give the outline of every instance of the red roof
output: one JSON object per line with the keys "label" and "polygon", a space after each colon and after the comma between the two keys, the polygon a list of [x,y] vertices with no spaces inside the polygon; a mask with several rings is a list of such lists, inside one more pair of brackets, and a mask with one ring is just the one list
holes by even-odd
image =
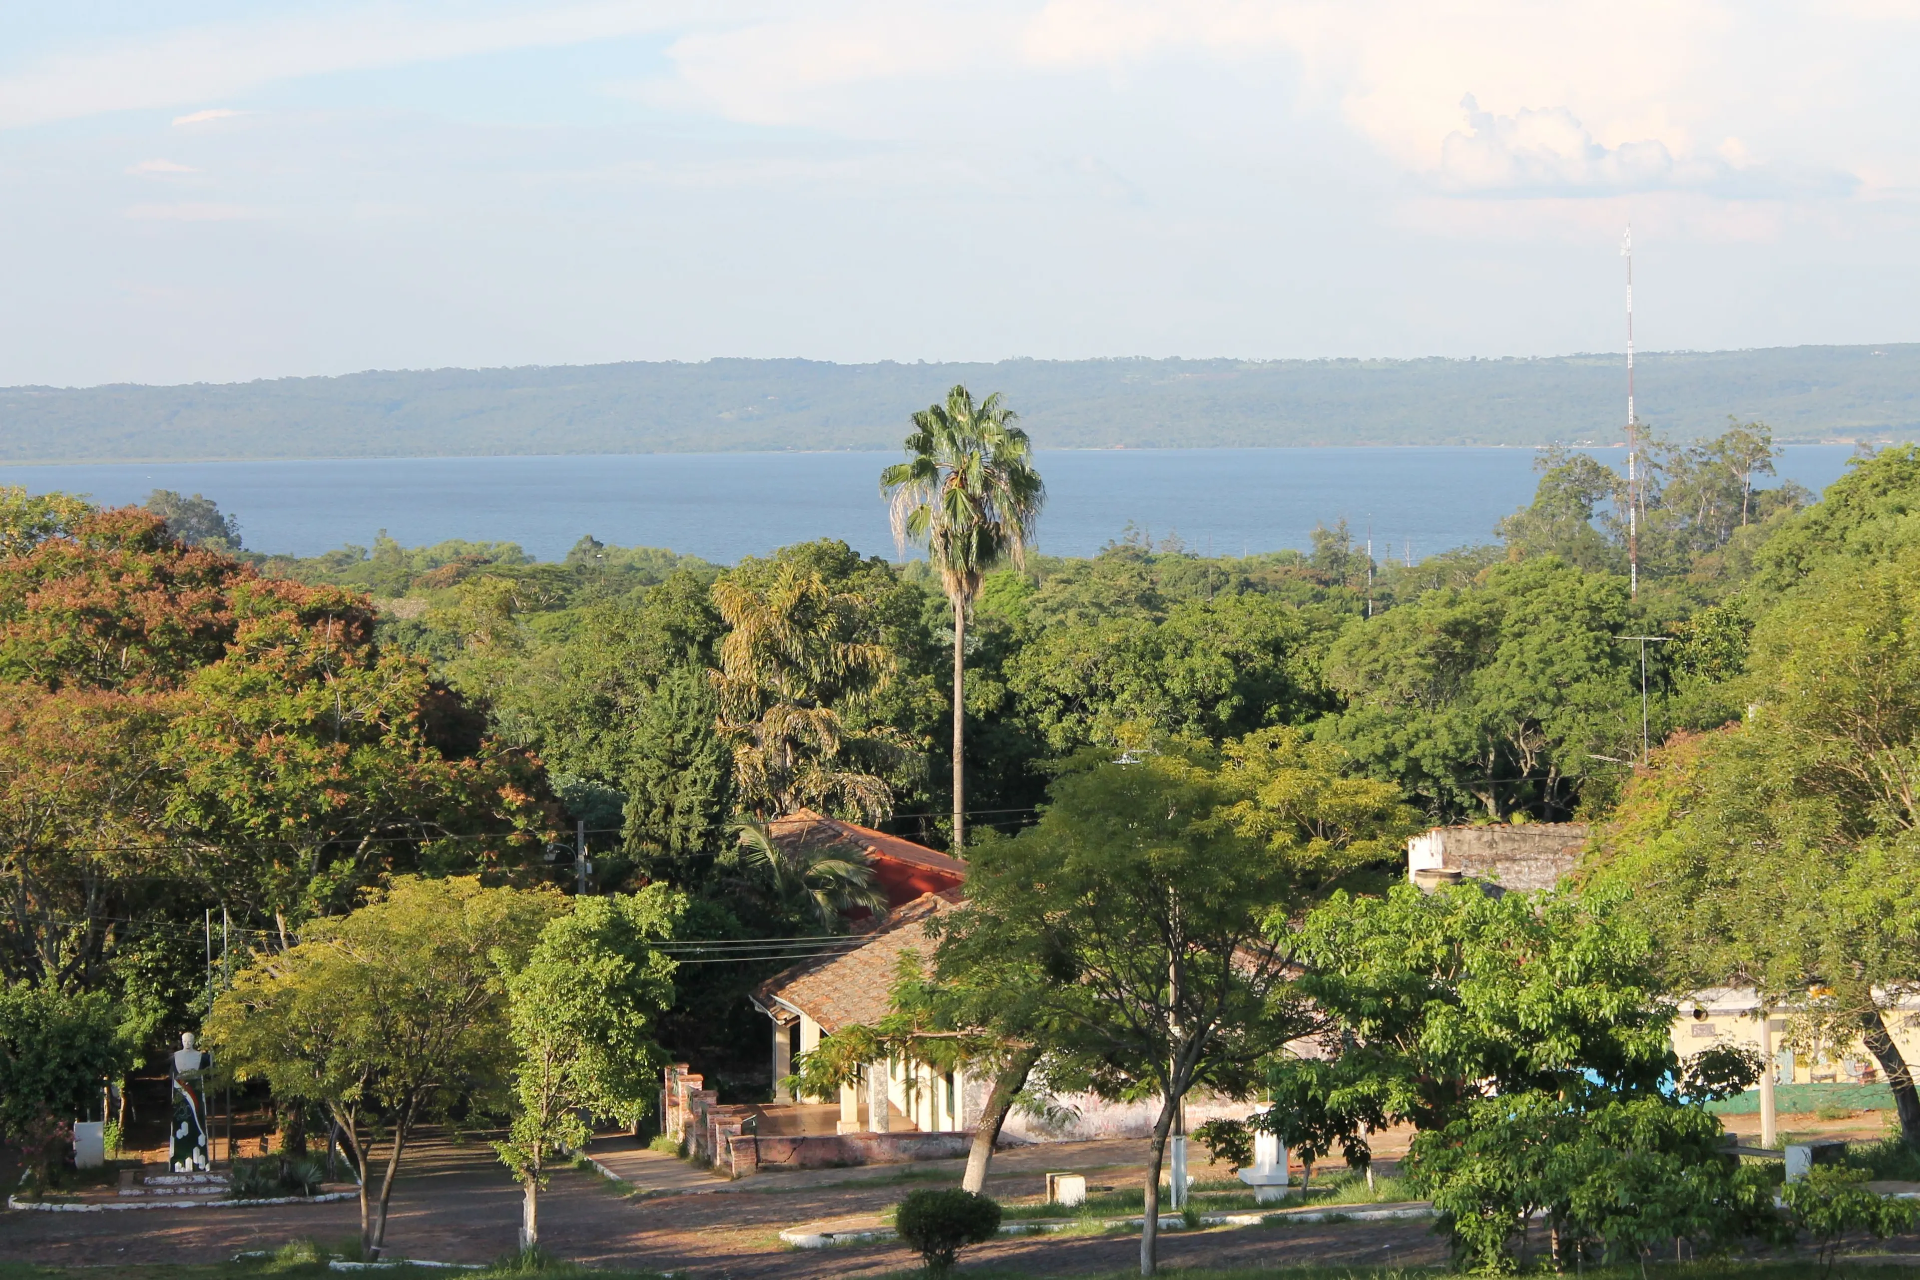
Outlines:
{"label": "red roof", "polygon": [[860,855],[872,866],[876,879],[886,893],[890,909],[900,907],[930,893],[944,893],[961,887],[966,877],[966,863],[912,841],[803,809],[769,823],[769,834],[779,845],[802,848],[823,846]]}

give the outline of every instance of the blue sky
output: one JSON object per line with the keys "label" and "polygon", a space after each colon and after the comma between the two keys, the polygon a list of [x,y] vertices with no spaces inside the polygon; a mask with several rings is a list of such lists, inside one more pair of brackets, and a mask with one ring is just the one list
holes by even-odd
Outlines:
{"label": "blue sky", "polygon": [[1844,0],[1816,4],[1455,0],[1007,0],[767,3],[610,1],[0,3],[0,384],[218,380],[387,368],[783,355],[842,360],[1163,355],[1267,357],[1549,354],[1620,347],[1621,226],[1635,224],[1639,342],[1648,349],[1920,340],[1920,153],[1916,152],[1920,2]]}

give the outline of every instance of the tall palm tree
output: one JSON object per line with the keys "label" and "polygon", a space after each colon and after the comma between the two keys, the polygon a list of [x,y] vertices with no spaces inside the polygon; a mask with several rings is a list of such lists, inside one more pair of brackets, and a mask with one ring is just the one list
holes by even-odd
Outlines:
{"label": "tall palm tree", "polygon": [[1032,463],[1031,441],[996,391],[977,405],[965,386],[954,386],[945,401],[913,415],[914,430],[904,442],[910,460],[887,468],[880,479],[883,493],[889,497],[893,532],[902,552],[908,543],[925,546],[953,610],[953,853],[959,857],[964,851],[964,652],[967,621],[985,574],[1006,558],[1023,568],[1046,491]]}

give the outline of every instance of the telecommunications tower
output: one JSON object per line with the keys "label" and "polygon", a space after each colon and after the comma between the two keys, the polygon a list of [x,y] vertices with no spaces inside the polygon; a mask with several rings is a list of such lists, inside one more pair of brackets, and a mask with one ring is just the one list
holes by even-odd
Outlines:
{"label": "telecommunications tower", "polygon": [[1634,406],[1632,252],[1630,223],[1624,237],[1621,251],[1626,263],[1626,312],[1627,422],[1626,426],[1627,464],[1628,546],[1630,570],[1630,595],[1637,597],[1638,562],[1637,543],[1640,501],[1637,452],[1638,448],[1637,419]]}

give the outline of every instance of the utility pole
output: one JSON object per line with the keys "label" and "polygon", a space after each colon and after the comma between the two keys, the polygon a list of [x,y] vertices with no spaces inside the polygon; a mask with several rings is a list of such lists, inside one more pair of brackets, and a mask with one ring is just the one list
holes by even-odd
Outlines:
{"label": "utility pole", "polygon": [[1622,636],[1616,638],[1625,641],[1639,641],[1642,703],[1642,750],[1640,760],[1644,765],[1649,753],[1648,672],[1647,643],[1671,641],[1671,636]]}
{"label": "utility pole", "polygon": [[[230,936],[230,910],[223,904],[222,911],[223,922],[222,937],[222,991],[231,990]],[[226,1115],[226,1148],[228,1161],[231,1168],[234,1155],[234,1123],[231,1080],[229,1076],[224,1092],[224,1108]],[[210,1140],[209,1158],[212,1153]]]}
{"label": "utility pole", "polygon": [[1373,555],[1373,540],[1369,529],[1369,534],[1366,545],[1368,562],[1367,573],[1367,618],[1371,619],[1374,615],[1374,604],[1373,597],[1375,566]]}
{"label": "utility pole", "polygon": [[588,860],[585,819],[578,819],[576,831],[576,894],[583,897],[587,892],[587,878],[592,866]]}
{"label": "utility pole", "polygon": [[1630,223],[1626,230],[1621,252],[1626,261],[1627,407],[1628,490],[1627,494],[1629,525],[1630,596],[1637,597],[1638,573],[1638,517],[1640,504],[1638,466],[1638,437],[1634,398],[1634,362],[1632,256]]}
{"label": "utility pole", "polygon": [[1761,1025],[1760,1030],[1761,1054],[1764,1064],[1759,1083],[1761,1126],[1760,1146],[1772,1148],[1777,1140],[1777,1114],[1775,1088],[1776,1056],[1772,1034],[1771,1008],[1769,1001],[1763,996],[1760,1002]]}

